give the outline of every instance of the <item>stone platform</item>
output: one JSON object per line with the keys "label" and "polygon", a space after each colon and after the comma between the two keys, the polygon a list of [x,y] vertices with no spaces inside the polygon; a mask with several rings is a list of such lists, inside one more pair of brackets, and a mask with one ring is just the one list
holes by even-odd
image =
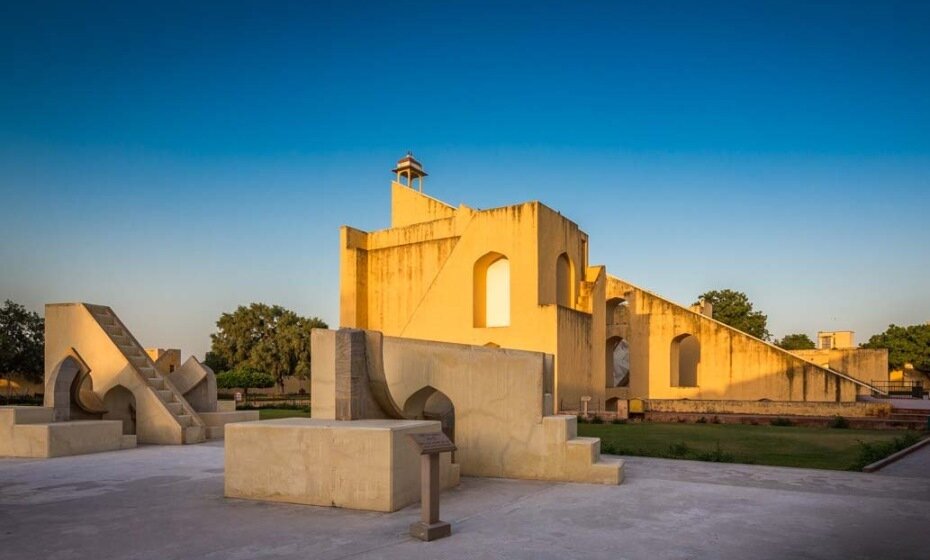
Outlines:
{"label": "stone platform", "polygon": [[[230,497],[389,512],[395,511],[418,501],[420,497],[420,455],[407,436],[413,433],[440,432],[440,422],[408,420],[365,420],[343,421],[302,418],[289,418],[276,420],[230,424],[226,426],[225,495]],[[445,489],[459,483],[459,467],[450,463],[450,453],[441,455],[441,483]]]}
{"label": "stone platform", "polygon": [[27,406],[0,407],[0,457],[47,458],[103,452],[135,447],[136,437],[123,435],[123,422],[118,420],[90,420],[53,422],[53,408]]}

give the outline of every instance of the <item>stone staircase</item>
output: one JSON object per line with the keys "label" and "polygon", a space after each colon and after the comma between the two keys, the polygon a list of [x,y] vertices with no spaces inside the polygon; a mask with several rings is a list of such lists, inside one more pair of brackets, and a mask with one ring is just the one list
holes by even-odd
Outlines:
{"label": "stone staircase", "polygon": [[206,427],[199,417],[173,385],[156,369],[154,364],[144,349],[111,309],[106,306],[85,304],[85,306],[133,368],[145,382],[148,389],[156,394],[166,409],[182,429],[184,443],[200,443],[206,440]]}
{"label": "stone staircase", "polygon": [[554,415],[542,417],[551,455],[554,459],[561,459],[562,480],[607,484],[620,484],[623,479],[623,459],[600,457],[600,438],[577,436],[577,417],[573,415]]}

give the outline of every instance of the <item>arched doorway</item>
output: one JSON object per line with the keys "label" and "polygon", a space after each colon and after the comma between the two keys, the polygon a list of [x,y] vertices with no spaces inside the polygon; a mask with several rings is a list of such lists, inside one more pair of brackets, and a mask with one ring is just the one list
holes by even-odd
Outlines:
{"label": "arched doorway", "polygon": [[450,440],[455,441],[455,415],[453,403],[445,394],[430,386],[426,386],[410,396],[404,404],[404,414],[408,419],[433,420],[440,422],[442,431]]}
{"label": "arched doorway", "polygon": [[136,403],[134,395],[125,387],[121,385],[116,385],[107,392],[103,400],[107,412],[103,415],[103,419],[108,420],[121,420],[123,423],[123,435],[132,435],[136,434]]}
{"label": "arched doorway", "polygon": [[480,258],[474,265],[473,282],[473,305],[474,327],[505,327],[510,325],[510,301],[511,297],[510,278],[510,265],[507,257],[499,253],[491,252]]}
{"label": "arched doorway", "polygon": [[700,341],[693,335],[687,333],[676,336],[671,342],[670,355],[670,385],[674,387],[698,387],[698,379],[697,372],[700,359]]}
{"label": "arched doorway", "polygon": [[618,336],[615,336],[608,339],[605,346],[605,362],[607,387],[625,387],[629,385],[630,363],[630,359],[629,346],[626,340]]}
{"label": "arched doorway", "polygon": [[556,304],[566,307],[573,307],[574,299],[574,270],[571,260],[566,253],[562,253],[557,259],[556,274]]}

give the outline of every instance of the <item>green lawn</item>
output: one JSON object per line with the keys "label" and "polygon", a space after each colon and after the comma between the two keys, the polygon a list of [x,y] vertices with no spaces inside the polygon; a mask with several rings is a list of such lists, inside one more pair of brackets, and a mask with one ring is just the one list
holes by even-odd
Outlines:
{"label": "green lawn", "polygon": [[855,470],[914,442],[917,434],[913,432],[821,428],[741,425],[632,423],[622,424],[578,424],[579,436],[601,437],[602,452],[615,454],[702,460],[841,470]]}
{"label": "green lawn", "polygon": [[289,409],[267,408],[259,408],[260,420],[265,420],[296,417],[310,418],[310,412],[302,409]]}

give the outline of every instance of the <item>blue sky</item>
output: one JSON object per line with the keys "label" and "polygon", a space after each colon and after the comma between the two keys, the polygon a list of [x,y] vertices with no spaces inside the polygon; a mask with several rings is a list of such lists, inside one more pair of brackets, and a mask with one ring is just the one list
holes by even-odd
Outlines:
{"label": "blue sky", "polygon": [[744,291],[768,316],[773,334],[851,328],[860,342],[889,325],[930,321],[930,4],[898,2],[560,3],[538,2],[245,3],[22,3],[0,7],[0,299],[11,298],[39,311],[44,302],[81,300],[111,305],[143,342],[203,354],[219,313],[253,301],[273,302],[338,323],[338,225],[375,229],[388,225],[390,168],[409,148],[428,168],[427,193],[450,202],[488,208],[537,198],[578,222],[591,236],[591,260],[620,276],[685,304],[707,289],[728,287]]}

